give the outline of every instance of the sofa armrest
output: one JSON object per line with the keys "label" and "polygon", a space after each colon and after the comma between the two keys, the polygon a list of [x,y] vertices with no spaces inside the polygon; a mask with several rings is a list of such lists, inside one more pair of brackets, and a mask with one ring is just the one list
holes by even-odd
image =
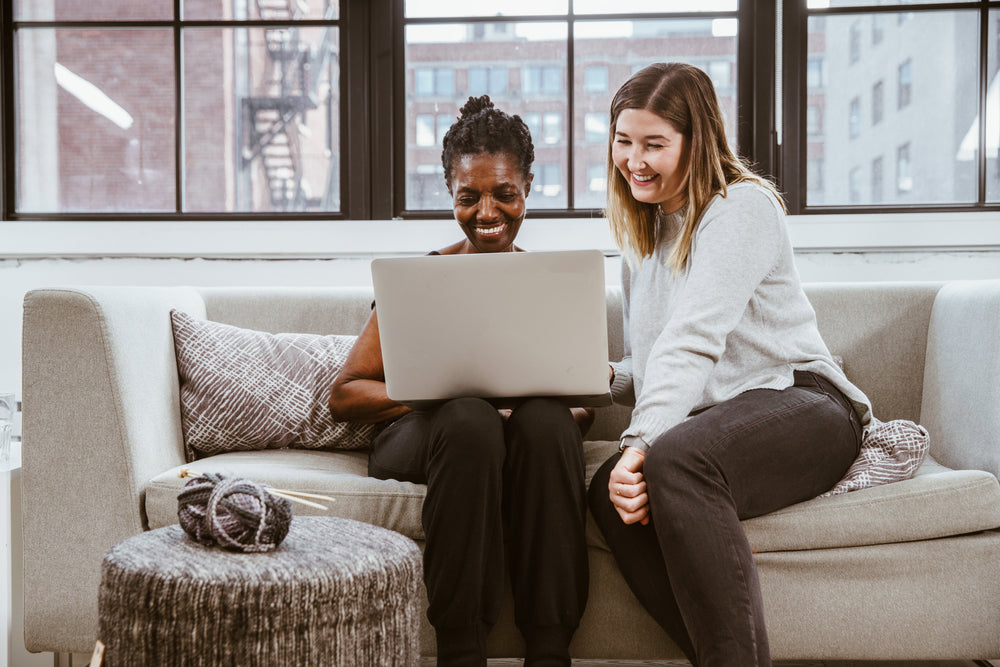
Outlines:
{"label": "sofa armrest", "polygon": [[95,638],[101,557],[111,545],[143,530],[141,495],[148,478],[184,462],[178,391],[169,309],[176,306],[203,317],[204,303],[193,288],[96,288],[34,290],[25,295],[23,337],[23,441],[22,478],[25,620],[25,644],[32,651],[87,652]]}
{"label": "sofa armrest", "polygon": [[1000,477],[1000,280],[956,281],[945,284],[935,298],[929,326],[920,422],[929,430],[932,456],[946,466],[957,469],[982,469]]}

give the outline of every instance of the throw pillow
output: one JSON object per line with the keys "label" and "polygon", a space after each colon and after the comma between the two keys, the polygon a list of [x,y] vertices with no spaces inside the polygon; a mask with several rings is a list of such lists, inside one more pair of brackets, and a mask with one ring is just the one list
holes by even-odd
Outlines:
{"label": "throw pillow", "polygon": [[859,455],[840,482],[834,488],[819,497],[826,497],[912,478],[926,457],[929,449],[929,434],[924,427],[907,420],[893,420],[885,423],[873,418],[863,437]]}
{"label": "throw pillow", "polygon": [[178,310],[171,310],[171,318],[179,376],[182,425],[188,461],[224,452],[276,448],[333,449],[358,449],[368,446],[378,429],[376,425],[334,421],[328,408],[329,391],[355,341],[355,336],[286,333],[274,334],[198,319]]}

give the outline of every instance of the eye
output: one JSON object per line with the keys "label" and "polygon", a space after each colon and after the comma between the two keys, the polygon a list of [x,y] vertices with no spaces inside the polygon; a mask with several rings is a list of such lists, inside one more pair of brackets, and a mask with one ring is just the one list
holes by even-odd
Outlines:
{"label": "eye", "polygon": [[615,143],[621,145],[630,145],[631,143],[630,141],[626,139],[619,138],[615,140]]}
{"label": "eye", "polygon": [[497,197],[498,200],[504,202],[510,202],[516,199],[517,195],[513,193],[500,193]]}
{"label": "eye", "polygon": [[660,144],[656,144],[650,143],[649,145],[648,143],[648,148],[654,150],[663,148],[664,146]]}
{"label": "eye", "polygon": [[456,201],[458,205],[465,206],[474,206],[477,202],[477,198],[468,196],[461,196]]}

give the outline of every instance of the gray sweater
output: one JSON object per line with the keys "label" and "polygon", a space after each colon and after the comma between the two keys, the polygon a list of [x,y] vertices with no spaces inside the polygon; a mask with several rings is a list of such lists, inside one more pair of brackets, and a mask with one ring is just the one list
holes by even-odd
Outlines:
{"label": "gray sweater", "polygon": [[865,427],[871,421],[871,406],[866,396],[845,377],[819,334],[814,310],[802,290],[781,206],[768,190],[750,182],[729,186],[726,198],[718,195],[710,201],[695,233],[688,269],[675,275],[666,262],[683,220],[683,211],[661,218],[655,254],[644,259],[626,255],[622,261],[624,309],[625,358],[614,366],[612,393],[616,402],[635,405],[629,427],[622,434],[622,444],[646,450],[658,437],[694,412],[714,405],[754,388],[784,389],[792,385],[794,370],[812,371],[830,380],[849,398]]}

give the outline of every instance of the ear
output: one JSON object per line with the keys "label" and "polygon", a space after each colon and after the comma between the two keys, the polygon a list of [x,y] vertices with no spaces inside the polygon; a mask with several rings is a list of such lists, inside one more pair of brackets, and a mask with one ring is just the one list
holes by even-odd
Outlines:
{"label": "ear", "polygon": [[524,195],[526,198],[529,196],[534,175],[533,173],[529,173],[528,176],[527,181],[525,185],[525,191]]}

